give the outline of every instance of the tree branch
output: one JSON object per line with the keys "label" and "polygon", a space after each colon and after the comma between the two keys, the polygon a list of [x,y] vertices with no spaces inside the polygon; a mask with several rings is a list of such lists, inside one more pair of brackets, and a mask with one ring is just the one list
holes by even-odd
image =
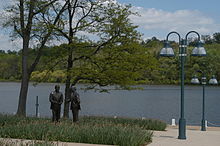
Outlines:
{"label": "tree branch", "polygon": [[[30,73],[28,74],[31,74],[35,68],[39,61],[42,54],[42,50],[46,43],[52,32],[53,28],[49,28],[48,32],[44,37],[43,42],[42,40],[41,45],[38,50],[37,57],[35,59],[28,72]],[[60,17],[64,11],[68,3],[66,2],[61,9],[55,19],[53,23],[53,25],[57,25],[56,24],[60,18]]]}
{"label": "tree branch", "polygon": [[43,10],[55,2],[59,0],[52,0],[52,1],[48,3],[43,6],[40,7],[42,8],[37,11],[33,13],[33,15],[37,15],[39,13],[43,11],[41,10]]}
{"label": "tree branch", "polygon": [[[24,33],[25,29],[24,18],[24,0],[20,0],[20,9],[19,7],[20,13],[20,22],[22,34],[25,34]],[[22,36],[23,36],[24,35],[22,35]]]}
{"label": "tree branch", "polygon": [[80,23],[81,23],[81,21],[87,17],[91,12],[93,8],[94,4],[92,3],[91,2],[91,6],[87,13],[82,17],[79,19],[75,27],[75,31],[77,31],[78,28]]}

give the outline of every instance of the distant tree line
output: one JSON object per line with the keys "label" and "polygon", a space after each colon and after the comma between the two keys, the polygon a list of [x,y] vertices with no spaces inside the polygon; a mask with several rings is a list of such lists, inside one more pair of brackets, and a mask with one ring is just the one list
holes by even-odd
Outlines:
{"label": "distant tree line", "polygon": [[[74,63],[73,71],[71,71],[72,76],[71,83],[83,72],[81,83],[94,83],[93,79],[95,80],[93,76],[100,74],[90,72],[101,68],[109,71],[104,74],[102,80],[108,82],[108,78],[111,74],[115,78],[117,76],[122,77],[119,72],[114,73],[114,69],[117,65],[121,68],[125,64],[117,64],[117,62],[129,60],[126,54],[130,51],[131,58],[129,58],[135,65],[138,69],[139,73],[135,74],[138,76],[131,84],[179,84],[179,67],[178,56],[171,58],[160,57],[159,52],[163,45],[163,41],[153,37],[154,38],[137,43],[133,43],[128,46],[124,46],[124,48],[117,48],[113,49],[107,47],[94,58],[91,60],[94,64],[93,65],[84,60]],[[67,64],[66,59],[68,56],[67,44],[63,44],[63,45],[51,47],[46,47],[43,51],[41,60],[35,71],[31,75],[31,81],[38,82],[60,82],[64,83],[67,75],[66,68]],[[211,78],[214,74],[219,80],[220,76],[220,40],[218,43],[218,40],[220,33],[215,33],[210,39],[208,43],[205,39],[205,47],[207,51],[207,57],[194,57],[190,56],[191,51],[195,45],[194,41],[190,41],[188,49],[188,56],[186,62],[186,82],[190,83],[192,76],[196,75],[200,77],[202,76],[195,71],[202,70],[206,73],[207,78]],[[7,51],[0,50],[0,79],[3,81],[16,81],[21,80],[21,51]],[[89,42],[85,43],[79,42],[75,42],[75,46],[79,47],[75,50],[74,54],[82,54],[81,49],[87,45],[96,45]],[[179,45],[175,42],[171,42],[172,46],[177,54]],[[30,58],[30,62],[37,53],[35,49],[31,49],[29,53],[34,56]],[[129,72],[120,72],[125,76],[129,76]],[[112,64],[107,68],[101,65],[103,64]],[[91,74],[86,77],[85,74]],[[57,54],[63,54],[60,56]]]}

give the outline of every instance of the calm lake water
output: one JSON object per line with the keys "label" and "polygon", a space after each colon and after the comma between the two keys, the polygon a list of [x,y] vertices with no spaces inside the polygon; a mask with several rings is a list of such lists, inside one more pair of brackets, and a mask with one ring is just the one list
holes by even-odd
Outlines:
{"label": "calm lake water", "polygon": [[[142,117],[162,120],[170,124],[173,117],[177,123],[180,116],[180,87],[178,86],[157,85],[143,86],[145,90],[134,90],[130,91],[122,90],[111,90],[110,93],[102,93],[94,92],[94,90],[86,91],[80,89],[84,86],[78,84],[77,89],[80,95],[81,101],[81,109],[80,115],[111,116],[125,117],[140,118]],[[202,86],[185,86],[185,117],[188,125],[200,125],[202,113]],[[27,106],[27,115],[35,115],[35,108],[36,96],[39,96],[39,110],[40,116],[45,117],[51,116],[51,112],[49,108],[49,104],[48,97],[50,92],[54,90],[54,84],[42,83],[44,84],[39,84],[35,87],[30,83],[28,95]],[[19,91],[20,87],[20,83],[0,83],[0,113],[8,113],[12,114],[16,112],[17,108]],[[220,125],[220,87],[212,86],[207,86],[206,89],[206,119],[210,122],[214,124]],[[64,94],[64,84],[61,84],[61,90]]]}

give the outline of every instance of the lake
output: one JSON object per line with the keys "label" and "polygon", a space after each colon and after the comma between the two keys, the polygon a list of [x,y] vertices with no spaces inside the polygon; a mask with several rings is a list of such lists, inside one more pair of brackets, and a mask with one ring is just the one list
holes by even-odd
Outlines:
{"label": "lake", "polygon": [[[133,90],[129,91],[125,90],[110,90],[110,93],[101,93],[90,90],[85,92],[80,88],[83,88],[83,85],[77,85],[77,90],[80,95],[81,101],[81,106],[82,110],[80,112],[81,116],[87,115],[92,116],[110,116],[138,118],[142,118],[142,117],[155,119],[159,119],[168,123],[171,124],[171,119],[175,118],[177,123],[180,116],[180,86],[168,85],[151,85],[141,86],[145,89],[141,90]],[[30,82],[29,88],[27,104],[27,115],[35,115],[35,108],[36,96],[39,96],[39,110],[40,116],[45,117],[51,117],[50,104],[48,100],[50,92],[54,90],[54,84],[50,83],[42,83],[35,86]],[[185,117],[188,125],[200,125],[201,121],[202,113],[202,86],[185,86]],[[20,89],[20,83],[8,82],[0,82],[0,113],[7,113],[12,114],[16,112],[17,108],[19,91]],[[206,86],[206,119],[211,123],[218,125],[220,125],[220,87],[214,86]],[[64,94],[64,84],[60,84],[61,86],[61,90]],[[63,106],[62,111],[63,113]]]}

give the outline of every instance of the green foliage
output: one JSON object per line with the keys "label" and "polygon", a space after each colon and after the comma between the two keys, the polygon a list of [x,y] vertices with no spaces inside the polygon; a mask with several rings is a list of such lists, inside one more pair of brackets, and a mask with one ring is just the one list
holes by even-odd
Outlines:
{"label": "green foliage", "polygon": [[149,120],[117,118],[91,117],[82,117],[78,123],[74,124],[69,120],[64,120],[57,124],[51,123],[49,119],[27,118],[23,118],[14,116],[0,115],[0,137],[5,138],[11,138],[28,139],[37,140],[52,141],[75,142],[83,143],[104,144],[116,145],[129,146],[138,146],[146,144],[152,141],[152,132],[145,130],[165,130],[166,124],[162,122],[155,120]]}
{"label": "green foliage", "polygon": [[220,43],[220,33],[218,32],[213,34],[213,38],[215,43]]}
{"label": "green foliage", "polygon": [[[144,42],[140,43],[136,42],[127,42],[124,44],[110,44],[105,46],[96,55],[90,56],[88,55],[95,50],[93,43],[89,42],[80,42],[69,45],[65,44],[58,46],[45,49],[39,65],[36,71],[32,73],[31,80],[37,82],[65,82],[66,74],[66,68],[65,70],[67,51],[68,47],[73,47],[74,51],[73,53],[75,58],[82,56],[85,56],[80,59],[76,60],[70,73],[72,77],[71,82],[91,83],[93,85],[98,85],[102,86],[109,85],[118,85],[127,89],[129,89],[128,85],[143,84],[178,84],[179,80],[179,57],[172,58],[158,57],[158,53],[161,42],[157,40],[155,41],[150,41],[145,44]],[[207,57],[195,57],[188,55],[185,62],[186,80],[189,84],[191,79],[196,73],[198,77],[202,76],[195,71],[202,70],[205,72],[208,79],[215,74],[218,80],[220,77],[220,44],[214,43],[205,45],[207,52]],[[0,79],[4,81],[13,81],[21,79],[21,67],[20,62],[21,58],[20,53],[11,53],[9,54],[2,51],[0,54]],[[188,54],[192,52],[193,47],[188,47]],[[176,53],[178,50],[176,44],[173,44]]]}
{"label": "green foliage", "polygon": [[[30,40],[38,40],[41,42],[47,33],[51,35],[47,38],[54,41],[54,35],[58,38],[63,37],[68,40],[68,44],[63,44],[59,46],[41,48],[41,52],[42,56],[37,67],[31,76],[31,81],[42,82],[64,82],[67,75],[71,75],[71,82],[75,83],[82,82],[100,86],[113,85],[117,85],[129,89],[128,85],[141,84],[177,84],[179,81],[179,61],[178,57],[174,58],[160,58],[158,54],[164,43],[155,37],[139,43],[141,35],[136,29],[138,27],[132,23],[130,19],[130,15],[139,15],[131,11],[131,5],[122,5],[115,3],[103,3],[83,0],[76,3],[83,7],[85,11],[81,11],[81,7],[74,7],[74,0],[69,3],[74,8],[68,10],[72,12],[72,19],[79,23],[73,23],[71,27],[73,32],[72,36],[68,36],[70,31],[69,24],[69,20],[67,8],[64,9],[57,20],[53,25],[57,13],[65,6],[59,1],[54,2],[43,0],[38,0],[33,3],[33,8],[34,16],[31,23]],[[187,56],[186,63],[186,79],[188,83],[197,70],[203,70],[209,79],[214,74],[220,79],[220,50],[220,33],[216,32],[212,36],[206,35],[200,37],[205,41],[207,50],[208,56],[203,58]],[[17,52],[8,50],[8,52],[0,50],[0,81],[12,81],[21,80],[21,63],[22,51]],[[6,17],[2,27],[11,28],[13,31],[12,36],[17,37],[22,36],[22,27],[20,17],[19,4],[17,0],[14,5],[4,10],[13,17]],[[39,51],[39,45],[32,49],[27,47],[28,57],[27,63],[29,68],[35,59]],[[23,24],[28,25],[28,11],[31,5],[30,0],[24,0],[24,17]],[[81,31],[94,35],[96,37],[95,41],[91,41],[90,38],[83,37],[78,39],[74,34]],[[67,73],[66,69],[68,65],[67,61],[70,54],[73,58],[73,68]],[[192,49],[191,45],[195,44],[195,39],[189,38],[189,54]],[[175,52],[178,52],[178,44],[172,41],[171,45],[175,48]],[[74,11],[78,11],[78,15],[75,15]]]}
{"label": "green foliage", "polygon": [[91,117],[83,117],[80,122],[83,123],[88,123],[92,125],[106,125],[104,124],[117,125],[133,127],[140,127],[142,129],[147,130],[151,130],[164,131],[166,128],[166,123],[158,120],[148,119],[140,119],[124,118],[120,118],[102,117],[93,117],[89,116]]}
{"label": "green foliage", "polygon": [[19,55],[12,53],[8,52],[10,53],[0,53],[0,79],[11,80],[13,81],[14,80],[20,79],[21,73],[21,66],[19,62],[21,61],[19,60],[21,60]]}
{"label": "green foliage", "polygon": [[[156,62],[150,54],[146,52],[144,48],[137,43],[133,42],[128,43],[121,45],[115,45],[111,44],[106,46],[97,54],[92,56],[85,60],[80,60],[75,63],[71,73],[74,81],[74,79],[78,79],[81,81],[93,84],[97,84],[101,86],[114,85],[118,85],[124,87],[128,85],[133,85],[139,83],[137,82],[145,81],[145,77],[144,79],[142,75],[146,73],[146,69],[151,70]],[[148,61],[151,59],[153,61]]]}
{"label": "green foliage", "polygon": [[39,82],[58,82],[56,83],[64,82],[65,80],[65,78],[66,76],[64,71],[60,70],[52,71],[54,72],[47,70],[45,70],[41,72],[40,71],[36,71],[32,73],[31,78],[32,81]]}
{"label": "green foliage", "polygon": [[74,142],[81,143],[105,144],[111,144],[128,146],[131,145],[138,146],[147,142],[145,141],[150,142],[151,138],[151,134],[150,132],[142,131],[141,129],[137,128],[133,128],[117,126],[103,126],[91,127],[88,125],[80,126],[67,124],[65,125],[43,124],[29,124],[27,125],[19,125],[9,126],[6,128],[1,128],[1,132],[7,134],[9,138],[10,137],[26,139],[32,139],[52,141]]}

